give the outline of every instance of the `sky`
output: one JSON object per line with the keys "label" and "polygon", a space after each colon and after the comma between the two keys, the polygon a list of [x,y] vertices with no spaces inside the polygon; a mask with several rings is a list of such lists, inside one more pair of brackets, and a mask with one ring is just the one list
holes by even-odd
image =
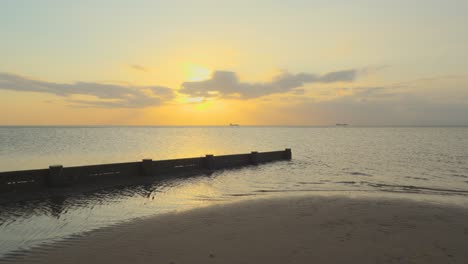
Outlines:
{"label": "sky", "polygon": [[409,125],[468,125],[468,1],[448,0],[381,1],[377,0],[292,0],[284,1],[140,0],[61,1],[43,0],[0,0],[0,125],[225,125],[231,123],[246,125],[331,125],[338,123],[368,126]]}

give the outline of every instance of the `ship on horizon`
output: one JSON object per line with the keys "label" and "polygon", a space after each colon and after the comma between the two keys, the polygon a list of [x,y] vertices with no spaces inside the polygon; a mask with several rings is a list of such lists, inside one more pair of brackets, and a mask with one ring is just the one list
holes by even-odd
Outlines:
{"label": "ship on horizon", "polygon": [[346,123],[336,123],[336,126],[343,127],[348,126],[348,124]]}
{"label": "ship on horizon", "polygon": [[231,123],[230,122],[229,126],[234,127],[239,126],[239,124]]}

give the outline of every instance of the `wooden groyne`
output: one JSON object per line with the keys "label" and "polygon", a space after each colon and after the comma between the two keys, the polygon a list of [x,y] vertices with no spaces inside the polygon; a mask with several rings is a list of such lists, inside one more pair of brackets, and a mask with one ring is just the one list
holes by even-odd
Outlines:
{"label": "wooden groyne", "polygon": [[223,169],[232,168],[281,160],[290,160],[292,156],[291,149],[286,149],[283,151],[261,152],[252,152],[247,154],[225,155],[216,156],[214,155],[207,155],[203,157],[163,160],[144,159],[140,162],[135,162],[108,164],[95,165],[71,167],[64,167],[60,165],[55,165],[51,166],[47,169],[27,170],[22,171],[0,172],[0,193],[7,193],[19,191],[28,191],[41,190],[56,187],[64,187],[78,185],[88,185],[98,182],[122,179],[128,180],[134,177],[164,177],[181,174],[190,174],[203,173]]}

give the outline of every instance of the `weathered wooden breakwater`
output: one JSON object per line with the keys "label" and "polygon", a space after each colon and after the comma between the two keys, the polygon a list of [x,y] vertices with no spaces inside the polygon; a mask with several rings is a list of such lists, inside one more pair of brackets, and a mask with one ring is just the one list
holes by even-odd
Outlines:
{"label": "weathered wooden breakwater", "polygon": [[133,162],[95,165],[71,167],[64,167],[60,165],[54,165],[46,169],[4,172],[0,172],[0,193],[7,193],[21,191],[27,191],[42,190],[55,187],[68,187],[76,185],[87,185],[99,182],[123,179],[128,180],[137,177],[164,177],[182,174],[194,174],[208,172],[221,169],[232,168],[281,160],[290,160],[292,156],[291,149],[286,149],[283,151],[261,152],[252,152],[247,154],[225,155],[216,156],[214,155],[207,155],[203,157],[163,160],[159,160],[145,159],[140,162]]}

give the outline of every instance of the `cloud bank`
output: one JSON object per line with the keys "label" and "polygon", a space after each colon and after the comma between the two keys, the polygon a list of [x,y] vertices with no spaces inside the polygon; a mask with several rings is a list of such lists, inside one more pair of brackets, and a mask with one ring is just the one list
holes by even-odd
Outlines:
{"label": "cloud bank", "polygon": [[[169,88],[160,86],[135,86],[120,84],[106,84],[90,82],[78,82],[69,84],[65,83],[57,83],[30,79],[22,76],[6,73],[0,73],[0,89],[5,90],[28,92],[35,92],[53,94],[58,96],[67,98],[67,101],[79,106],[115,108],[142,108],[152,106],[156,106],[175,97],[173,90]],[[78,100],[69,98],[74,95],[85,95],[94,97],[98,100]]]}
{"label": "cloud bank", "polygon": [[179,92],[186,94],[192,97],[202,97],[211,98],[215,97],[249,99],[275,94],[292,92],[299,93],[303,92],[299,88],[308,83],[323,83],[346,82],[352,82],[357,78],[358,71],[353,69],[343,71],[331,72],[323,75],[319,75],[306,73],[292,74],[285,72],[275,77],[272,81],[255,83],[241,82],[235,72],[225,71],[215,71],[210,79],[202,81],[192,82],[184,82]]}
{"label": "cloud bank", "polygon": [[354,92],[349,95],[336,97],[332,99],[323,101],[316,101],[312,98],[303,98],[302,101],[296,104],[282,107],[280,111],[287,114],[292,117],[298,122],[313,124],[317,123],[321,124],[348,123],[355,125],[421,125],[425,126],[434,125],[468,125],[468,104],[465,102],[468,97],[468,93],[459,94],[458,98],[443,99],[439,97],[431,96],[427,94],[433,92],[423,88],[418,90],[411,91],[403,87],[358,87],[356,88],[348,88]]}

